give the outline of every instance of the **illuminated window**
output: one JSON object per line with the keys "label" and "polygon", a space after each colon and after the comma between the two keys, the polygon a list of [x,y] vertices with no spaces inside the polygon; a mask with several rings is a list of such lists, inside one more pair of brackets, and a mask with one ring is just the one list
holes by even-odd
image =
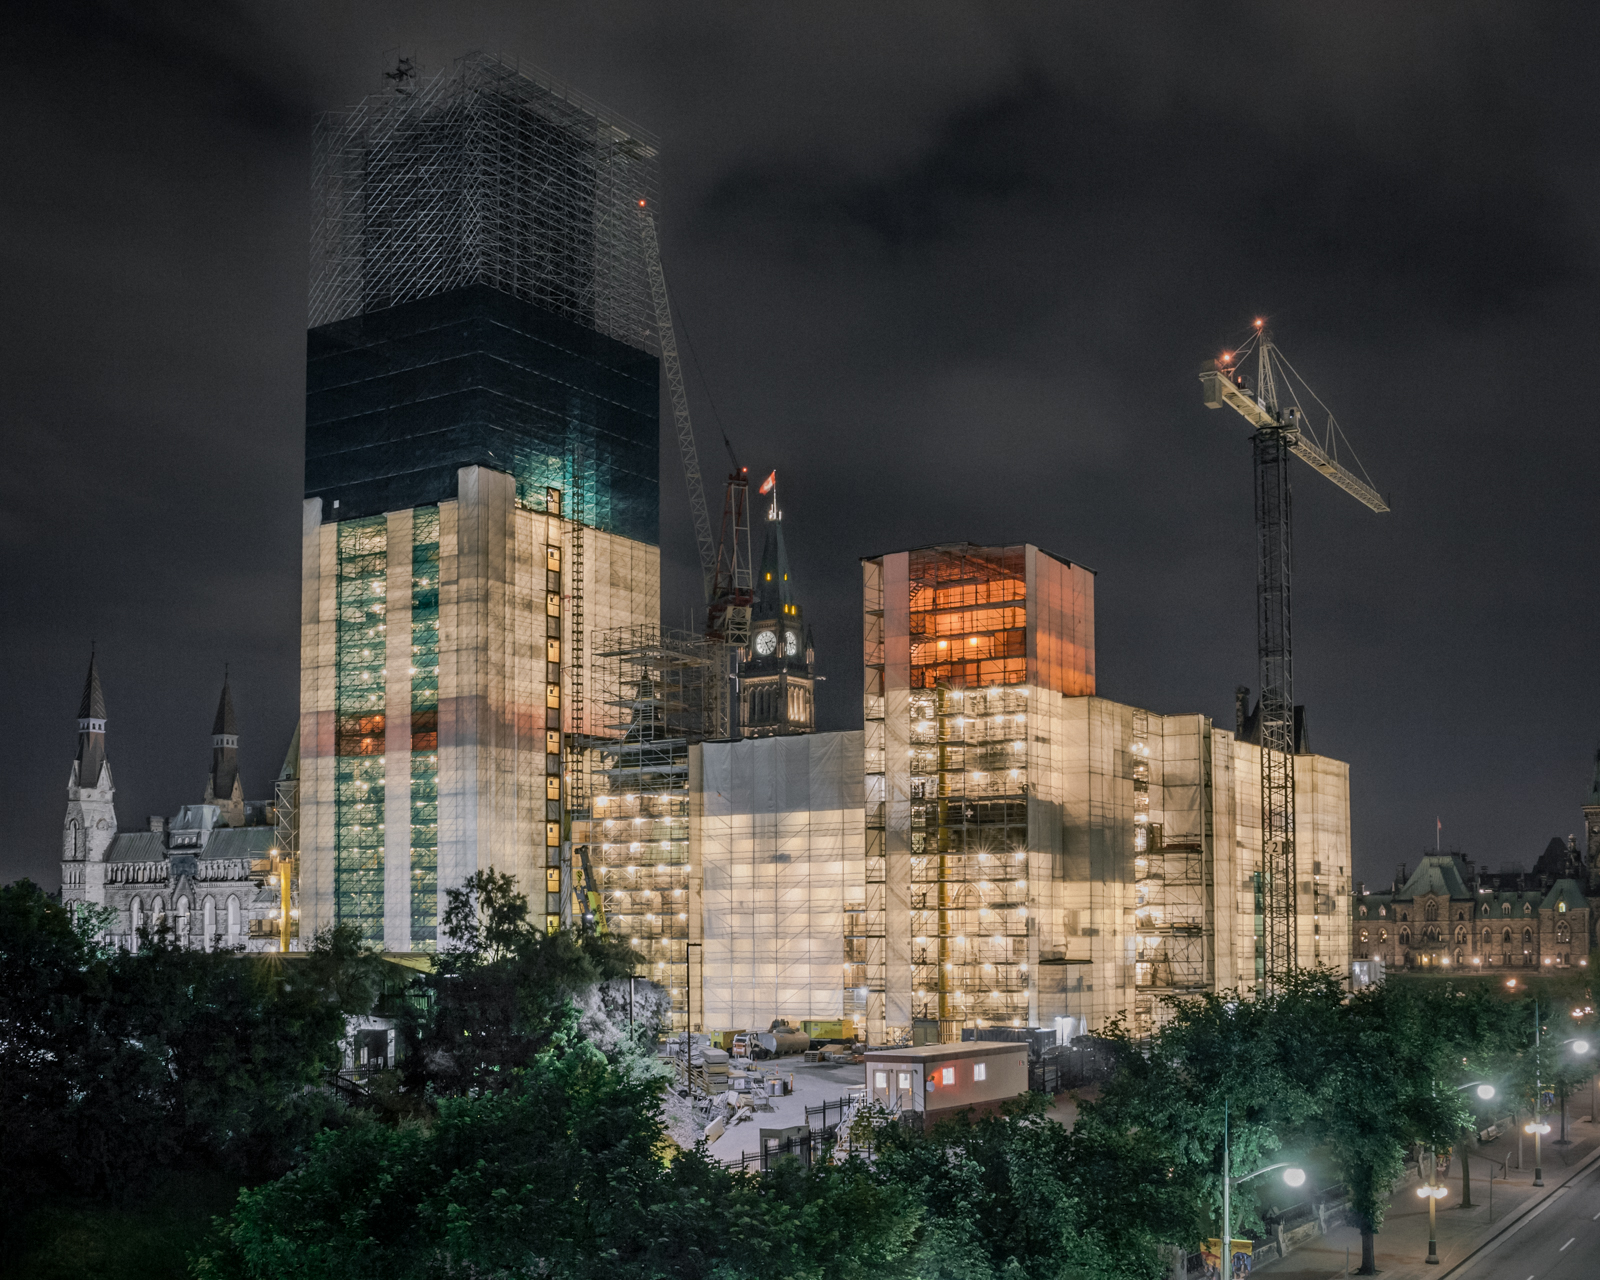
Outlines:
{"label": "illuminated window", "polygon": [[984,1081],[986,1078],[986,1063],[978,1062],[974,1067],[974,1081]]}
{"label": "illuminated window", "polygon": [[912,1077],[910,1072],[899,1072],[897,1075],[897,1086],[901,1089],[910,1089],[912,1082]]}
{"label": "illuminated window", "polygon": [[874,1080],[875,1088],[882,1090],[887,1088],[887,1072],[879,1071],[874,1073]]}
{"label": "illuminated window", "polygon": [[940,1083],[947,1086],[955,1084],[955,1072],[953,1067],[946,1067],[941,1070],[940,1075]]}

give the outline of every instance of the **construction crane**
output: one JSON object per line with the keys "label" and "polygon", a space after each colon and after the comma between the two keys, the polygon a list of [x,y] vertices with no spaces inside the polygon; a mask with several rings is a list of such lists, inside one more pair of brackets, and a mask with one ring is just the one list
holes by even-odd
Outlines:
{"label": "construction crane", "polygon": [[[1297,456],[1376,513],[1389,510],[1349,447],[1336,420],[1273,343],[1262,320],[1257,320],[1247,341],[1236,350],[1224,353],[1199,375],[1207,408],[1230,407],[1252,426],[1258,554],[1257,609],[1260,694],[1262,881],[1265,950],[1263,976],[1269,985],[1279,983],[1298,967],[1293,665],[1291,615],[1292,540],[1290,455]],[[1299,392],[1325,416],[1325,425],[1318,429]],[[1256,366],[1253,378],[1244,371],[1252,355]]]}
{"label": "construction crane", "polygon": [[702,574],[704,596],[709,605],[717,564],[717,554],[690,417],[684,381],[676,343],[666,282],[660,261],[659,246],[653,216],[642,198],[639,203],[641,235],[656,317],[662,367],[666,377],[680,452],[684,469]]}

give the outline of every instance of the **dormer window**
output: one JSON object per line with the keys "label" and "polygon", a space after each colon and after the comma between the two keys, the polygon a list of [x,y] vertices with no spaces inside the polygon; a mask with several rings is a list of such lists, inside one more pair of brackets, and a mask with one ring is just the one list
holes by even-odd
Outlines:
{"label": "dormer window", "polygon": [[1510,902],[1504,902],[1502,905],[1502,912],[1503,916],[1509,916],[1512,910]]}
{"label": "dormer window", "polygon": [[1565,913],[1567,910],[1567,905],[1564,900],[1558,901],[1557,908],[1558,913]]}
{"label": "dormer window", "polygon": [[1531,903],[1524,903],[1524,912],[1525,916],[1531,916],[1533,913],[1533,909]]}
{"label": "dormer window", "polygon": [[1359,917],[1363,919],[1367,918],[1367,908],[1363,906],[1358,909]]}
{"label": "dormer window", "polygon": [[1380,905],[1379,912],[1380,917],[1384,917],[1387,914],[1386,907]]}

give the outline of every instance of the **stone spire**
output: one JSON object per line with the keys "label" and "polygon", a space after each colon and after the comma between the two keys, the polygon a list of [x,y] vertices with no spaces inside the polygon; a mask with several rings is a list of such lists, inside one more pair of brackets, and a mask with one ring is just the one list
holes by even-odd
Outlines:
{"label": "stone spire", "polygon": [[69,903],[85,901],[104,904],[104,858],[117,829],[112,776],[105,749],[106,710],[95,657],[93,653],[78,710],[78,748],[70,771],[62,844],[62,900]]}
{"label": "stone spire", "polygon": [[238,733],[229,680],[226,673],[213,725],[211,770],[207,782],[205,803],[217,805],[221,809],[220,824],[229,827],[245,826],[245,809],[238,763]]}
{"label": "stone spire", "polygon": [[778,502],[775,471],[761,490],[772,495],[762,556],[756,576],[751,625],[751,643],[739,666],[741,736],[806,733],[814,730],[814,643],[794,588],[784,535],[783,514]]}
{"label": "stone spire", "polygon": [[90,789],[99,788],[101,774],[106,765],[105,744],[106,710],[98,672],[96,655],[92,653],[78,712],[78,745],[72,785]]}

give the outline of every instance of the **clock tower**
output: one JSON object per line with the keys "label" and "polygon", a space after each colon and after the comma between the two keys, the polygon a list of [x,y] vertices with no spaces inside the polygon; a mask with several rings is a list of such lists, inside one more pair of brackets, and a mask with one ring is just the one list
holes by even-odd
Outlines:
{"label": "clock tower", "polygon": [[815,729],[814,688],[815,684],[813,640],[796,597],[784,540],[774,472],[761,489],[771,496],[764,547],[755,582],[750,644],[739,665],[740,734],[746,738],[809,733]]}

